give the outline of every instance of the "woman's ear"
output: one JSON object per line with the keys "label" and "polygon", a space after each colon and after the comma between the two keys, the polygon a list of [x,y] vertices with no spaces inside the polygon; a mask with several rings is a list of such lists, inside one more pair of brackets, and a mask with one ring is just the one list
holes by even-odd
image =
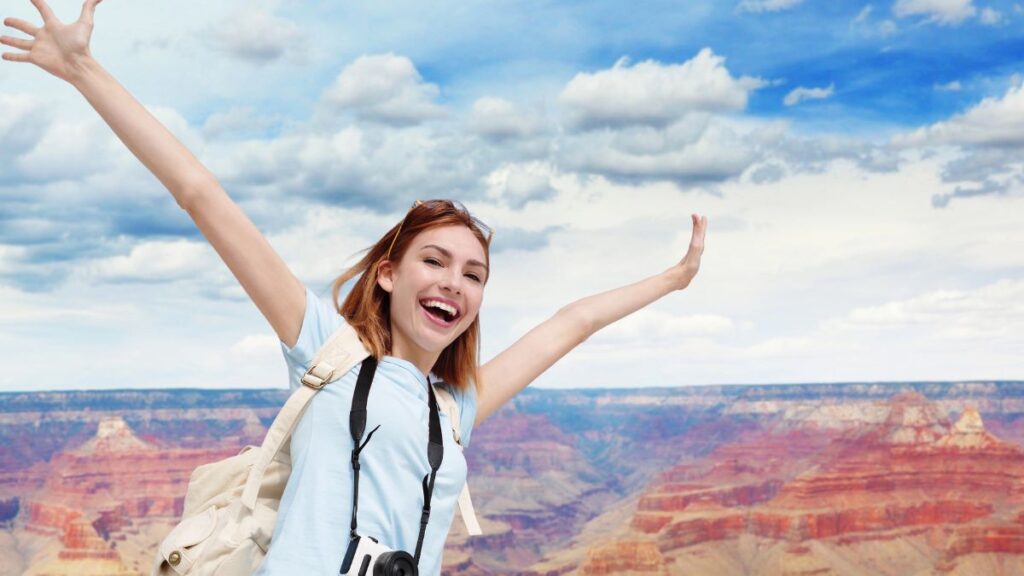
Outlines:
{"label": "woman's ear", "polygon": [[377,264],[377,271],[376,280],[378,285],[384,290],[390,294],[393,289],[393,265],[389,260],[384,260]]}

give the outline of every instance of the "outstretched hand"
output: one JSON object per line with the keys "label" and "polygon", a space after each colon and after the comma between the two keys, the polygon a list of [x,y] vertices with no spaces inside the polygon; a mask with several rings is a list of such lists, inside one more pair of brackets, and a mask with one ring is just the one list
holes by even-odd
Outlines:
{"label": "outstretched hand", "polygon": [[707,217],[692,214],[693,229],[688,250],[682,260],[670,269],[670,274],[674,281],[675,289],[680,290],[686,288],[699,270],[701,257],[704,247],[704,241],[707,224]]}
{"label": "outstretched hand", "polygon": [[20,30],[33,38],[29,40],[0,35],[0,42],[27,52],[4,52],[2,56],[4,60],[19,62],[30,62],[63,80],[70,81],[76,71],[76,66],[84,58],[90,57],[89,43],[93,27],[93,17],[96,5],[102,0],[85,0],[80,17],[76,22],[66,25],[60,22],[44,0],[31,0],[42,16],[43,24],[41,28],[23,20],[15,18],[4,18],[4,25]]}

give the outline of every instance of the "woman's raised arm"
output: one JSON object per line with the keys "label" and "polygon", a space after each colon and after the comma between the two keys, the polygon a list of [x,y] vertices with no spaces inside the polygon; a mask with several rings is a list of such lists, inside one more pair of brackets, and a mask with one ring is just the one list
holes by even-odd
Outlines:
{"label": "woman's raised arm", "polygon": [[31,0],[42,16],[44,26],[38,27],[21,19],[5,18],[4,24],[27,34],[31,39],[2,36],[0,42],[25,51],[20,53],[4,52],[3,60],[32,63],[74,86],[87,100],[128,148],[161,182],[188,213],[285,344],[293,346],[298,337],[305,309],[305,289],[257,228],[229,197],[212,174],[154,117],[92,57],[89,47],[95,9],[100,0],[86,0],[78,21],[65,25],[58,20],[44,0]]}
{"label": "woman's raised arm", "polygon": [[580,299],[563,307],[550,318],[532,329],[512,345],[482,366],[479,372],[481,385],[477,401],[477,411],[474,427],[479,425],[488,417],[527,386],[537,377],[579,344],[604,327],[646,306],[667,294],[686,288],[698,272],[703,251],[707,218],[693,214],[691,240],[686,254],[678,263],[661,273],[622,287]]}

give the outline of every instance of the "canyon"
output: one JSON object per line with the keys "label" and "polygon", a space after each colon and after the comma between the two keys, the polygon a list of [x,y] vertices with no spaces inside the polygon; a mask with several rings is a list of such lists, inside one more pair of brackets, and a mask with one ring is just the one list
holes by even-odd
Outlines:
{"label": "canyon", "polygon": [[[469,537],[456,517],[445,550],[444,574],[788,574],[1024,574],[1024,382],[986,382],[814,384],[683,388],[526,390],[475,430],[466,454],[474,502],[485,534]],[[168,390],[0,393],[0,574],[148,574],[155,546],[180,517],[189,475],[196,466],[233,455],[247,445],[258,444],[288,393],[278,390]]]}

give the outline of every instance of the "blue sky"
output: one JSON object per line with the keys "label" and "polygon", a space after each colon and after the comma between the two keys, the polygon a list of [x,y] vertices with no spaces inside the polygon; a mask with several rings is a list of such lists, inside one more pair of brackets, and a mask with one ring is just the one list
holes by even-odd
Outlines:
{"label": "blue sky", "polygon": [[[1024,8],[1020,2],[960,0],[822,3],[781,0],[722,2],[217,2],[105,2],[97,8],[92,54],[207,165],[303,281],[325,297],[331,279],[399,219],[414,198],[457,197],[498,230],[491,256],[495,273],[481,313],[485,362],[568,302],[660,273],[685,253],[691,211],[709,216],[704,266],[694,283],[593,336],[534,382],[543,387],[1024,378],[1021,335],[1024,326],[1024,79]],[[0,390],[184,386],[277,388],[286,384],[276,336],[191,221],[73,88],[29,64],[0,62],[0,381]],[[6,3],[4,15],[40,21],[30,1]],[[52,8],[65,21],[77,18],[81,3],[53,1]]]}

